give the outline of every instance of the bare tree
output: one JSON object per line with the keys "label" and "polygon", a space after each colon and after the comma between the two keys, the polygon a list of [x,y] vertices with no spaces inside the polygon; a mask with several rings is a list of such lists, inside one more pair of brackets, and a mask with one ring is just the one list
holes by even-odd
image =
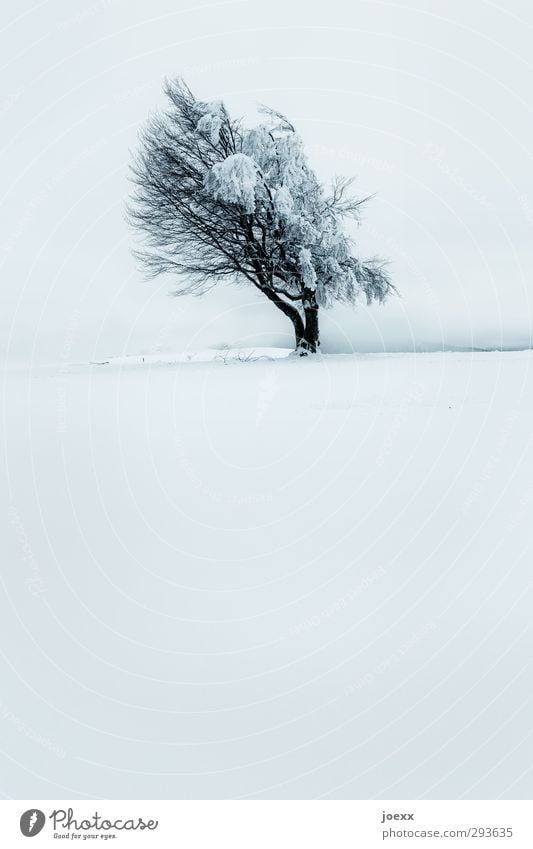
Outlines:
{"label": "bare tree", "polygon": [[248,129],[240,119],[231,119],[223,102],[199,102],[182,80],[166,82],[165,90],[169,103],[167,110],[151,118],[142,133],[140,150],[133,163],[134,194],[129,209],[130,222],[143,233],[145,243],[137,255],[149,274],[178,273],[180,282],[176,294],[203,293],[219,281],[249,281],[293,323],[296,349],[303,354],[319,350],[318,309],[339,302],[356,303],[363,295],[368,302],[382,302],[395,290],[382,264],[376,260],[362,261],[353,255],[353,243],[341,228],[344,218],[358,219],[363,200],[350,196],[351,180],[335,178],[330,194],[326,193],[308,164],[302,142],[291,123],[278,112],[262,107],[266,122]]}

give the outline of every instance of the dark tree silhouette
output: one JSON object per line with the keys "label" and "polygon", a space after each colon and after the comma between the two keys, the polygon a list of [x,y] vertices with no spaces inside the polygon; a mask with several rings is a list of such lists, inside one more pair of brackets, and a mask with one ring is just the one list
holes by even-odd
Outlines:
{"label": "dark tree silhouette", "polygon": [[281,113],[262,107],[266,122],[250,129],[230,117],[223,102],[199,102],[182,80],[167,82],[165,87],[169,108],[149,120],[141,136],[141,146],[133,165],[134,194],[129,208],[130,221],[144,235],[144,243],[137,255],[148,274],[177,273],[180,280],[176,294],[205,291],[219,281],[249,281],[293,323],[296,349],[303,354],[317,351],[319,344],[318,309],[338,302],[357,303],[363,295],[367,302],[382,302],[395,290],[381,262],[374,260],[361,261],[353,253],[353,243],[342,229],[344,218],[358,219],[363,200],[350,196],[351,180],[336,178],[328,195],[307,163],[301,140],[291,123]]}

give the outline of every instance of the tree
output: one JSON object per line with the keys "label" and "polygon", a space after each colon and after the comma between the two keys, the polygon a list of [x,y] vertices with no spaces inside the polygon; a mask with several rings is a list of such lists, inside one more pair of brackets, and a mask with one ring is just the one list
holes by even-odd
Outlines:
{"label": "tree", "polygon": [[233,120],[222,102],[199,102],[183,81],[166,81],[165,90],[169,103],[167,110],[152,117],[141,134],[141,147],[131,170],[135,189],[129,209],[130,222],[144,235],[144,245],[137,255],[148,274],[178,273],[180,281],[176,294],[203,293],[219,281],[249,281],[293,323],[296,348],[301,354],[316,352],[319,346],[318,308],[332,306],[335,302],[356,303],[363,295],[369,304],[374,301],[382,302],[395,290],[382,263],[376,260],[362,261],[353,255],[353,242],[343,230],[344,219],[358,219],[363,200],[350,196],[351,179],[335,178],[330,193],[326,193],[306,160],[301,139],[290,122],[277,111],[261,107],[266,122],[248,129],[241,119]]}

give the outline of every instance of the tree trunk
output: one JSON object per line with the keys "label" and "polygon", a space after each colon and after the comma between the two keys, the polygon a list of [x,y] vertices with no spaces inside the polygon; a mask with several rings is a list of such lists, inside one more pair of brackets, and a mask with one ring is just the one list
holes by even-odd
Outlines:
{"label": "tree trunk", "polygon": [[319,336],[318,307],[305,310],[305,325],[304,336],[299,346],[303,353],[317,353],[320,345]]}
{"label": "tree trunk", "polygon": [[281,298],[279,294],[268,288],[261,289],[268,299],[274,303],[282,313],[290,319],[293,325],[296,343],[296,349],[299,350],[304,338],[305,330],[304,322],[300,313],[296,307],[288,303]]}
{"label": "tree trunk", "polygon": [[319,336],[319,326],[318,311],[319,309],[314,292],[308,290],[305,292],[304,305],[305,326],[303,337],[299,344],[296,344],[301,355],[306,355],[310,353],[317,353],[320,345]]}
{"label": "tree trunk", "polygon": [[295,349],[300,356],[305,356],[311,353],[317,353],[319,346],[319,335],[318,306],[314,292],[306,289],[304,301],[304,316],[302,317],[301,312],[294,306],[281,298],[278,293],[267,287],[260,287],[262,291],[269,300],[274,303],[281,312],[290,319],[293,325],[295,337]]}

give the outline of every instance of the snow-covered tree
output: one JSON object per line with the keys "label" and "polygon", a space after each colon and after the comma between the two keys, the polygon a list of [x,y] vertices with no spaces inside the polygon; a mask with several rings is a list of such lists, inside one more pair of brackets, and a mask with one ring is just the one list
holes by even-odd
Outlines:
{"label": "snow-covered tree", "polygon": [[219,281],[248,281],[290,319],[294,327],[296,348],[301,354],[316,352],[319,346],[318,309],[342,302],[354,304],[360,300],[383,302],[394,289],[382,264],[376,260],[363,261],[353,254],[353,243],[342,227],[346,218],[358,219],[362,200],[350,196],[351,180],[336,178],[329,193],[325,191],[307,162],[301,139],[290,122],[275,110],[261,108],[266,122],[248,129],[241,120],[232,119],[221,101],[203,102],[196,99],[183,81],[166,82],[169,109],[150,119],[141,136],[141,148],[133,164],[133,180],[136,186],[129,211],[131,222],[144,234],[144,245],[138,256],[149,274],[178,273],[180,281],[177,293],[204,292]]}

